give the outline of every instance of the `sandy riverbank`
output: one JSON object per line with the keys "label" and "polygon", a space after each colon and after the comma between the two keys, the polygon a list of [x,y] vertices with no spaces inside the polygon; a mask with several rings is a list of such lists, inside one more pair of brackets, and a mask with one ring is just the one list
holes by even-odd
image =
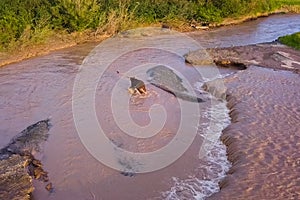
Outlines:
{"label": "sandy riverbank", "polygon": [[48,54],[51,52],[66,48],[75,46],[83,43],[92,42],[94,43],[99,42],[99,43],[104,40],[111,36],[105,34],[101,35],[96,35],[90,32],[86,32],[88,33],[77,33],[66,35],[61,35],[59,34],[50,38],[46,41],[40,44],[36,45],[25,45],[16,51],[3,53],[0,52],[0,67],[3,66],[14,63],[19,62],[23,60],[38,56],[40,56]]}
{"label": "sandy riverbank", "polygon": [[[87,42],[100,42],[112,36],[112,34],[97,33],[95,32],[88,31],[80,33],[82,32],[68,34],[58,34],[53,36],[49,38],[41,44],[33,44],[23,45],[18,49],[11,52],[0,52],[0,67],[6,65],[24,60],[30,58],[47,54],[54,51],[65,48],[70,47]],[[281,14],[293,12],[300,12],[297,10],[293,11],[286,8],[266,13],[259,13],[241,17],[235,18],[229,18],[225,19],[220,23],[211,24],[208,26],[199,26],[196,24],[181,23],[177,22],[177,24],[149,24],[148,26],[158,27],[160,26],[164,27],[168,27],[180,32],[200,31],[204,31],[208,29],[223,26],[233,25],[240,24],[247,21],[254,20],[259,19],[257,18],[265,17],[276,14]],[[141,25],[141,27],[146,26],[146,25]]]}

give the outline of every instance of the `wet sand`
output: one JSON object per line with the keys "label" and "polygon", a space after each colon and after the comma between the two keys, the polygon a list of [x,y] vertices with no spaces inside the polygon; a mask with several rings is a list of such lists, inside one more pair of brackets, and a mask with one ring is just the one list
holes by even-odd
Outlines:
{"label": "wet sand", "polygon": [[[225,82],[228,89],[227,94],[228,105],[232,122],[223,132],[221,139],[227,147],[227,152],[228,158],[232,163],[232,167],[229,171],[226,177],[220,184],[221,190],[208,199],[300,199],[300,155],[299,153],[300,145],[300,81],[299,72],[300,52],[281,45],[265,44],[241,47],[236,47],[213,50],[213,55],[215,59],[235,60],[246,64],[248,69],[239,72],[225,79]],[[254,63],[261,66],[253,65]]]}

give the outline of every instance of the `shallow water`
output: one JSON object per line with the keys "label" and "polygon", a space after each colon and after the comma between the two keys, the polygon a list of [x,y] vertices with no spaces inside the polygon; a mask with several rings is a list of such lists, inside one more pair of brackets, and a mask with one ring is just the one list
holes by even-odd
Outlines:
{"label": "shallow water", "polygon": [[207,31],[206,34],[190,33],[190,36],[200,43],[204,47],[219,47],[242,46],[252,44],[267,42],[271,42],[282,36],[300,31],[300,16],[296,14],[288,14],[284,15],[274,15],[269,17],[261,18],[257,20],[246,22],[242,24],[235,26],[226,26],[214,29],[216,30]]}
{"label": "shallow water", "polygon": [[[5,146],[12,137],[29,125],[43,119],[50,118],[52,126],[49,132],[50,136],[44,148],[43,153],[38,156],[42,161],[55,189],[50,195],[44,188],[44,183],[35,182],[36,189],[33,194],[33,199],[161,199],[165,198],[174,199],[200,199],[210,195],[218,190],[217,183],[228,169],[229,165],[225,157],[225,150],[223,145],[216,142],[216,148],[204,149],[205,145],[219,137],[220,131],[228,125],[227,109],[222,102],[210,100],[200,105],[201,114],[193,117],[199,119],[197,134],[194,141],[185,153],[175,162],[169,166],[158,171],[141,174],[134,174],[134,170],[125,175],[102,164],[93,157],[82,144],[74,123],[72,109],[72,91],[75,78],[84,59],[97,44],[90,43],[54,52],[48,55],[27,60],[0,68],[0,106],[1,134],[0,147]],[[146,125],[149,121],[148,110],[153,103],[158,103],[164,106],[169,118],[162,131],[150,139],[136,139],[123,134],[114,123],[109,111],[110,100],[109,95],[116,81],[121,80],[120,100],[126,97],[129,84],[125,78],[121,78],[116,72],[125,73],[134,66],[143,65],[149,63],[162,63],[170,66],[182,73],[196,90],[203,80],[196,75],[194,69],[186,65],[181,55],[200,46],[207,47],[241,45],[273,41],[279,36],[300,31],[300,15],[278,15],[249,22],[236,26],[224,27],[210,31],[189,33],[188,35],[196,41],[193,47],[180,49],[184,42],[175,43],[170,46],[180,51],[163,51],[158,48],[139,48],[117,57],[106,71],[96,89],[96,113],[108,135],[111,141],[127,150],[138,152],[152,151],[169,143],[174,136],[180,119],[180,108],[176,98],[170,94],[164,92],[153,86],[149,86],[149,96],[145,98],[130,98],[130,105],[131,115],[138,125]],[[111,47],[104,49],[108,56],[123,48],[125,44],[115,42]],[[141,43],[153,36],[149,35],[138,35],[138,42]],[[162,44],[171,39],[167,36],[155,41]],[[136,71],[135,75],[144,80],[144,74]],[[101,56],[97,62],[106,61]],[[123,41],[131,37],[123,35]],[[212,131],[209,127],[218,127]],[[220,71],[226,74],[231,72],[225,71]],[[215,133],[213,138],[211,132]]]}
{"label": "shallow water", "polygon": [[234,94],[234,98],[229,98],[229,107],[235,106],[231,113],[234,122],[223,132],[222,138],[228,147],[229,158],[233,161],[233,165],[220,193],[214,195],[212,199],[231,199],[233,196],[239,199],[300,199],[299,171],[300,165],[299,147],[300,143],[300,130],[299,126],[300,114],[299,110],[300,104],[299,87],[300,89],[299,75],[292,72],[268,69],[254,66],[252,66],[247,70],[236,74],[228,80],[229,94]]}

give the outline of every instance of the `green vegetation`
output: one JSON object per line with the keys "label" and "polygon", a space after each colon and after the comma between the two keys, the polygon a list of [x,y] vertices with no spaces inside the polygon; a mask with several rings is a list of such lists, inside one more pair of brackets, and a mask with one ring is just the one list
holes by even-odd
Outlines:
{"label": "green vegetation", "polygon": [[39,44],[44,42],[58,33],[63,35],[87,31],[91,31],[95,34],[112,34],[122,30],[142,25],[177,22],[178,24],[195,22],[201,24],[220,22],[225,18],[232,18],[240,16],[266,12],[270,12],[280,7],[287,5],[293,6],[300,4],[300,0],[144,0],[142,1],[136,0],[38,0],[0,0],[0,51],[7,51],[16,49],[28,44]]}
{"label": "green vegetation", "polygon": [[293,12],[300,13],[300,0],[274,0],[275,5],[278,7],[283,8],[287,11],[289,12]]}
{"label": "green vegetation", "polygon": [[276,4],[285,5],[300,5],[300,0],[276,0],[276,2],[275,0]]}
{"label": "green vegetation", "polygon": [[280,42],[286,45],[294,48],[298,50],[300,50],[300,32],[294,34],[281,37],[279,39]]}

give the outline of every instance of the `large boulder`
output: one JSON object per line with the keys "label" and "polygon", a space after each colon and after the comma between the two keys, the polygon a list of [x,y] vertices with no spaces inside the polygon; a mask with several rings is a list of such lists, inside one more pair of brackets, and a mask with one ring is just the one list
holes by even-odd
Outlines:
{"label": "large boulder", "polygon": [[50,128],[49,120],[42,120],[30,126],[25,129],[19,134],[12,139],[4,148],[0,149],[0,200],[4,199],[23,200],[30,199],[30,195],[34,188],[32,182],[32,178],[38,179],[47,182],[48,178],[47,172],[43,171],[42,165],[40,161],[34,158],[33,154],[40,151],[42,143],[47,140],[48,136],[48,132]]}
{"label": "large boulder", "polygon": [[195,102],[204,102],[204,100],[198,93],[197,95],[195,91],[189,91],[185,85],[182,79],[171,69],[165,66],[161,65],[148,69],[147,73],[148,77],[148,81],[153,85],[163,90],[172,94],[176,97],[186,101]]}

